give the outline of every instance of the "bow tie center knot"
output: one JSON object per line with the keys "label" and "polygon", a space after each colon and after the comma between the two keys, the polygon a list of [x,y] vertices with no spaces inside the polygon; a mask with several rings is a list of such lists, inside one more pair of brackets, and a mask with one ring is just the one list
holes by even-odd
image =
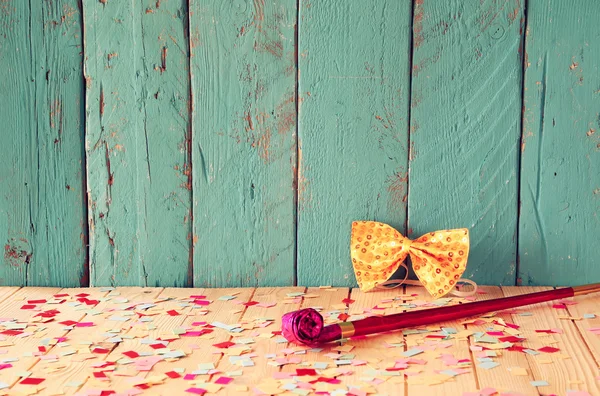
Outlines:
{"label": "bow tie center knot", "polygon": [[411,246],[413,241],[408,238],[404,238],[402,245],[402,249],[405,251],[408,251],[410,247]]}

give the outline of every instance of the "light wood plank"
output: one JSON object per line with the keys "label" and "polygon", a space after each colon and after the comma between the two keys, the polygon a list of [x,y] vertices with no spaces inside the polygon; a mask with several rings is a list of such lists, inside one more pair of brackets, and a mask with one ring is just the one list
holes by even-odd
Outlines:
{"label": "light wood plank", "polygon": [[[471,372],[460,374],[454,377],[454,381],[450,380],[444,382],[440,385],[432,385],[423,384],[417,376],[414,382],[407,378],[408,386],[408,395],[422,395],[437,392],[440,394],[445,394],[460,395],[465,392],[471,392],[477,389],[476,379],[473,367],[463,367]],[[426,359],[427,365],[423,367],[423,375],[435,375],[435,371],[450,369],[453,366],[446,366],[440,358],[440,354],[451,354],[457,359],[471,359],[468,340],[459,340],[454,338],[447,340],[453,344],[447,348],[436,348],[423,354],[415,356],[416,359]],[[406,286],[406,294],[411,295],[415,294],[420,301],[432,301],[431,295],[427,292],[425,288],[416,286]],[[457,320],[455,321],[441,322],[428,328],[440,329],[444,327],[454,328],[457,332],[464,329],[464,325],[461,324],[462,321]],[[405,337],[407,344],[407,350],[426,342],[422,335],[408,335]]]}
{"label": "light wood plank", "polygon": [[[0,317],[4,319],[13,319],[17,322],[23,323],[28,321],[30,317],[39,312],[32,313],[30,310],[22,310],[21,307],[25,304],[27,300],[50,299],[52,295],[57,293],[62,289],[56,288],[47,288],[29,287],[20,289],[9,298],[2,302],[0,306]],[[39,339],[35,339],[36,345],[31,345],[31,337],[21,338],[17,338],[13,336],[3,336],[8,341],[12,342],[14,346],[9,346],[6,354],[2,355],[2,359],[11,358],[16,358],[19,360],[11,363],[13,367],[2,370],[2,377],[4,381],[10,385],[16,382],[18,378],[15,373],[25,370],[33,364],[38,359],[35,357],[24,357],[23,354],[37,352],[37,343],[39,343]],[[46,303],[40,307],[46,307]]]}
{"label": "light wood plank", "polygon": [[[212,333],[199,337],[183,337],[170,343],[169,347],[176,349],[184,349],[192,354],[174,363],[161,361],[155,367],[152,374],[169,372],[175,367],[181,368],[185,370],[184,374],[188,374],[198,369],[199,363],[213,363],[217,368],[222,357],[221,353],[215,353],[223,350],[213,347],[214,344],[232,340],[230,333],[222,329],[214,328]],[[217,321],[226,324],[240,323],[245,307],[237,303],[251,301],[254,292],[253,288],[235,288],[233,289],[204,289],[203,293],[208,299],[214,301],[207,307],[209,311],[206,315],[187,316],[181,326],[191,326],[196,321],[211,323]],[[157,394],[164,394],[175,395],[184,394],[186,389],[192,386],[190,381],[179,378],[167,380],[164,384],[154,386],[151,391]],[[211,375],[197,375],[194,381],[210,381]],[[228,295],[235,295],[237,299],[229,301],[222,301],[218,298]],[[191,349],[190,345],[196,345],[195,349]],[[196,330],[203,327],[192,327]],[[200,289],[187,289],[191,290],[202,290]]]}
{"label": "light wood plank", "polygon": [[[98,312],[105,312],[98,315],[87,313],[78,320],[84,322],[88,321],[96,323],[94,327],[90,328],[75,327],[66,334],[68,347],[77,349],[82,348],[77,354],[59,358],[59,363],[64,363],[64,367],[52,374],[51,379],[46,381],[41,385],[46,388],[39,394],[43,395],[58,394],[72,395],[78,390],[80,386],[65,386],[71,382],[78,382],[85,383],[93,370],[91,365],[104,358],[107,354],[95,354],[93,359],[82,361],[73,361],[93,347],[97,346],[108,349],[110,352],[116,344],[106,342],[107,336],[103,334],[106,325],[112,323],[105,319],[116,313],[107,311],[122,305],[115,299],[127,299],[129,304],[136,302],[151,300],[156,293],[156,289],[152,289],[136,287],[120,288],[116,290],[102,292],[98,289],[87,289],[95,290],[100,301],[93,309]],[[53,364],[38,360],[29,370],[33,373],[31,377],[44,378],[50,378],[45,370]],[[60,354],[61,348],[55,346],[48,350],[47,354]],[[29,388],[17,385],[14,389],[23,391]],[[67,317],[62,320],[77,320],[72,317]],[[86,348],[85,342],[92,342],[93,344]]]}
{"label": "light wood plank", "polygon": [[[534,380],[529,363],[525,354],[519,352],[503,351],[497,351],[500,356],[493,359],[501,364],[501,366],[488,370],[475,367],[478,384],[480,389],[490,388],[503,389],[509,391],[517,392],[522,395],[533,396],[541,394],[537,389],[531,386],[530,381]],[[476,294],[476,301],[480,301],[500,298],[504,297],[501,287],[495,286],[479,286],[479,289],[485,292],[485,294]],[[529,375],[525,376],[514,376],[508,369],[514,367],[519,367],[527,369]],[[484,332],[491,326],[489,324],[479,325],[473,324],[469,324],[465,327],[470,330]],[[503,314],[501,313],[494,316],[502,319],[508,323],[512,323],[513,320],[510,314]],[[469,337],[472,346],[474,343],[474,336]],[[519,342],[514,345],[520,345]]]}
{"label": "light wood plank", "polygon": [[296,61],[295,30],[297,11],[296,0],[242,1],[190,0],[190,19],[192,48],[191,65],[193,88],[193,139],[194,241],[194,285],[198,287],[282,286],[294,284],[295,240],[296,110]]}
{"label": "light wood plank", "polygon": [[[70,330],[59,322],[67,320],[80,321],[87,315],[83,310],[92,307],[85,304],[73,305],[68,303],[77,302],[77,294],[90,294],[86,298],[90,300],[96,300],[108,293],[91,288],[61,289],[53,288],[23,288],[15,294],[1,306],[7,310],[0,311],[0,317],[10,314],[9,318],[14,318],[19,322],[28,322],[29,324],[25,331],[37,331],[32,335],[21,338],[17,336],[9,337],[15,345],[8,348],[12,357],[18,357],[19,361],[12,363],[13,367],[2,371],[3,378],[9,379],[8,384],[15,385],[19,379],[15,374],[21,371],[29,371],[41,358],[36,356],[39,352],[38,347],[43,345],[43,340],[53,340],[58,337],[68,336]],[[30,300],[51,300],[55,294],[68,294],[68,296],[57,298],[67,300],[61,304],[37,304],[38,310],[24,310],[20,308]],[[56,310],[60,311],[51,322],[45,323],[36,323],[32,321],[39,312]],[[53,354],[49,345],[43,355]],[[31,356],[23,356],[27,354],[35,354]]]}
{"label": "light wood plank", "polygon": [[[379,393],[389,395],[406,395],[406,385],[404,371],[399,371],[400,376],[383,377],[386,381],[375,386],[371,383],[366,383],[360,379],[368,376],[364,373],[369,370],[383,370],[394,366],[396,360],[402,357],[401,353],[406,350],[405,345],[394,347],[387,347],[386,344],[405,344],[405,339],[401,331],[374,335],[361,339],[350,340],[350,344],[356,348],[351,352],[356,353],[356,360],[367,360],[367,364],[355,367],[352,375],[348,376],[345,382],[362,386],[368,388],[376,389]],[[357,288],[352,289],[351,298],[356,301],[350,305],[349,314],[362,316],[365,310],[370,310],[381,304],[383,300],[396,298],[405,294],[405,287],[401,287],[394,289],[364,293]],[[392,314],[406,311],[401,305],[406,300],[399,300],[391,307],[384,310],[372,310],[377,314]]]}
{"label": "light wood plank", "polygon": [[425,233],[441,229],[465,227],[471,229],[471,248],[466,276],[482,284],[514,284],[515,280],[518,195],[518,162],[521,107],[521,86],[522,64],[520,49],[522,45],[524,0],[441,1],[419,1],[414,1],[414,25],[411,108],[409,215],[409,237],[417,237]]}
{"label": "light wood plank", "polygon": [[600,336],[599,336],[589,331],[594,328],[600,328],[600,308],[599,304],[600,296],[598,293],[587,295],[574,297],[574,301],[578,304],[567,306],[568,313],[572,316],[578,318],[582,318],[586,314],[592,314],[597,315],[593,318],[578,320],[574,320],[574,323],[594,358],[598,366],[600,366]]}
{"label": "light wood plank", "polygon": [[[590,351],[573,323],[569,320],[559,320],[557,316],[566,314],[567,310],[557,310],[552,308],[553,302],[548,302],[522,308],[524,312],[532,312],[531,316],[512,315],[514,323],[523,327],[523,335],[528,338],[523,345],[535,350],[545,346],[552,346],[560,349],[560,354],[566,355],[567,359],[563,359],[555,354],[541,353],[535,356],[526,355],[535,379],[548,381],[549,386],[538,388],[541,394],[564,394],[568,390],[584,390],[592,394],[600,394],[600,387],[597,380],[597,365]],[[551,289],[547,287],[501,287],[505,296],[511,296]],[[535,329],[552,329],[557,328],[562,329],[563,334],[552,334],[552,338],[559,342],[555,344],[549,344],[549,338],[535,333]],[[585,385],[579,385],[568,383],[575,380],[585,381]],[[541,364],[540,360],[552,360],[551,364]]]}
{"label": "light wood plank", "polygon": [[[299,4],[299,122],[298,143],[299,149],[298,194],[298,284],[313,286],[327,285],[355,287],[356,283],[348,253],[351,222],[355,220],[376,220],[386,222],[404,233],[406,221],[408,162],[407,136],[410,95],[410,46],[411,2],[395,0],[346,0],[341,2],[301,0]],[[327,270],[323,272],[323,263],[327,263]]]}
{"label": "light wood plank", "polygon": [[5,300],[7,300],[14,294],[21,289],[19,288],[21,287],[0,287],[0,312],[2,309],[2,304],[3,304]]}
{"label": "light wood plank", "polygon": [[[264,339],[260,338],[260,334],[281,330],[281,318],[283,314],[300,308],[301,303],[287,304],[284,303],[288,293],[306,292],[306,288],[302,287],[290,287],[288,288],[257,288],[251,300],[261,303],[277,303],[277,305],[269,308],[261,307],[254,305],[247,308],[241,320],[244,322],[251,321],[258,318],[266,318],[273,319],[273,323],[262,329],[256,329],[255,333],[258,335],[254,338],[256,342],[252,346],[252,350],[257,356],[254,360],[256,364],[252,367],[241,367],[238,365],[232,364],[226,356],[220,360],[217,369],[223,372],[242,370],[243,376],[235,378],[235,385],[247,386],[250,391],[258,384],[262,381],[273,377],[273,374],[279,371],[279,367],[266,364],[265,355],[272,354],[280,355],[280,351],[291,346],[287,343],[275,343],[272,338]],[[229,387],[227,387],[225,394],[235,395],[240,393]]]}
{"label": "light wood plank", "polygon": [[525,51],[526,63],[525,74],[522,143],[519,247],[519,277],[523,285],[541,285],[558,286],[600,282],[600,273],[596,264],[600,251],[597,236],[600,232],[599,210],[600,178],[600,125],[598,118],[600,75],[600,26],[597,22],[597,16],[600,11],[600,3],[593,1],[566,3],[559,0],[528,0],[528,18]]}

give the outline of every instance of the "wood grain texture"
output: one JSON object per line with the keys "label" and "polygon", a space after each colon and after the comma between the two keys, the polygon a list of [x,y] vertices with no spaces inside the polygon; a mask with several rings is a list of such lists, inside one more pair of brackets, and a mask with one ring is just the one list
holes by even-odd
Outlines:
{"label": "wood grain texture", "polygon": [[358,0],[335,2],[301,0],[299,12],[299,153],[298,198],[298,283],[308,285],[332,284],[338,286],[352,286],[356,284],[349,255],[350,226],[353,220],[375,220],[385,222],[404,232],[405,228],[407,188],[406,184],[408,156],[407,144],[409,89],[411,1]]}
{"label": "wood grain texture", "polygon": [[207,1],[191,0],[191,15],[193,104],[193,137],[194,241],[194,286],[229,286],[290,285],[294,283],[295,225],[296,109],[295,27],[297,14],[295,0],[269,0]]}
{"label": "wood grain texture", "polygon": [[[359,383],[362,377],[366,377],[369,371],[374,369],[383,371],[389,367],[393,367],[397,359],[401,358],[401,353],[406,351],[406,338],[400,330],[373,335],[360,339],[349,340],[349,344],[355,346],[353,350],[361,360],[366,360],[368,364],[354,367],[353,373],[347,377],[350,383]],[[376,293],[368,292],[362,292],[357,287],[351,290],[351,299],[356,301],[350,305],[349,314],[361,316],[364,310],[374,308],[383,302],[403,295],[405,291],[405,286],[394,289],[377,291]],[[387,377],[385,382],[377,385],[376,390],[377,394],[398,395],[408,395],[408,386],[406,382],[406,377],[403,372],[402,375]],[[386,309],[382,314],[389,315],[406,311],[400,304],[404,300],[399,300],[391,307]],[[403,344],[405,345],[391,348],[387,345]]]}
{"label": "wood grain texture", "polygon": [[188,272],[191,242],[191,197],[189,144],[190,134],[189,104],[190,94],[187,2],[183,0],[163,2],[143,0],[133,2],[85,1],[85,68],[87,85],[86,148],[88,172],[91,278],[92,285],[151,285],[186,286],[192,283]]}
{"label": "wood grain texture", "polygon": [[[495,360],[501,364],[501,367],[489,370],[481,368],[477,369],[476,373],[479,389],[491,388],[504,389],[508,389],[521,395],[536,396],[540,394],[536,388],[531,386],[530,381],[535,381],[525,353],[509,351],[496,351],[499,357]],[[480,286],[479,290],[484,291],[486,294],[477,294],[477,301],[496,299],[505,297],[500,287],[494,286]],[[485,332],[490,328],[490,324],[487,323],[479,325],[471,324],[466,325],[467,329],[476,332]],[[508,369],[514,367],[520,367],[528,370],[528,375],[513,375]],[[505,313],[499,313],[494,316],[502,319],[507,323],[513,323],[512,315]],[[475,343],[475,337],[470,335],[469,339],[472,345]]]}
{"label": "wood grain texture", "polygon": [[[567,315],[567,310],[552,309],[553,301],[529,306],[521,310],[534,314],[529,316],[512,315],[514,323],[529,331],[521,336],[528,338],[521,345],[531,349],[537,349],[549,345],[549,340],[555,339],[559,341],[551,346],[559,348],[561,354],[567,355],[566,359],[552,354],[526,355],[535,380],[547,380],[550,385],[539,389],[540,394],[562,394],[569,390],[579,390],[586,391],[593,395],[600,394],[600,386],[597,380],[597,363],[580,334],[578,330],[571,320],[559,320],[558,315]],[[548,287],[502,287],[503,294],[507,297],[552,289]],[[530,329],[562,329],[562,334],[552,334],[552,338],[542,337]],[[552,359],[552,364],[544,364],[539,361],[543,358]],[[571,382],[580,380],[584,381],[583,385],[574,384]]]}
{"label": "wood grain texture", "polygon": [[77,0],[58,0],[51,2],[6,1],[0,1],[0,111],[2,126],[0,153],[0,240],[4,251],[0,266],[0,285],[77,286],[88,283],[85,269],[87,230],[83,190],[84,170],[82,143],[83,129],[83,86],[81,56],[81,18]]}
{"label": "wood grain texture", "polygon": [[600,274],[595,263],[600,252],[597,236],[600,231],[600,172],[600,120],[598,108],[600,101],[600,27],[597,22],[600,4],[596,2],[579,2],[573,5],[555,1],[529,0],[526,45],[526,59],[521,172],[521,210],[519,230],[519,277],[523,285],[573,285],[600,281]]}
{"label": "wood grain texture", "polygon": [[409,235],[416,237],[424,233],[441,229],[467,227],[471,232],[471,248],[469,264],[464,276],[484,284],[515,284],[517,213],[518,153],[521,106],[521,59],[523,2],[519,0],[470,2],[454,1],[441,2],[417,0],[415,4],[412,77],[409,196]]}

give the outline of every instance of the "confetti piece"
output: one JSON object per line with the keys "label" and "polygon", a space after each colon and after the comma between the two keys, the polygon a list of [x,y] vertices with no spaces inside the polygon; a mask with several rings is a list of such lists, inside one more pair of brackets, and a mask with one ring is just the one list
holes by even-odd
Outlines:
{"label": "confetti piece", "polygon": [[526,368],[516,367],[512,367],[508,369],[510,371],[512,375],[517,376],[526,376],[528,375],[527,370]]}
{"label": "confetti piece", "polygon": [[38,378],[28,377],[30,378],[26,378],[21,381],[20,384],[27,385],[38,385],[44,381],[46,380],[43,378]]}
{"label": "confetti piece", "polygon": [[490,361],[486,362],[485,362],[478,365],[480,367],[488,370],[499,366],[500,364],[501,363]]}
{"label": "confetti piece", "polygon": [[560,349],[552,347],[546,346],[547,347],[539,348],[538,351],[548,353],[554,353],[560,351]]}
{"label": "confetti piece", "polygon": [[535,387],[549,386],[549,383],[547,381],[541,380],[537,380],[539,381],[530,381],[530,384]]}
{"label": "confetti piece", "polygon": [[185,390],[187,392],[196,394],[201,395],[205,394],[207,391],[203,389],[199,388],[192,387]]}

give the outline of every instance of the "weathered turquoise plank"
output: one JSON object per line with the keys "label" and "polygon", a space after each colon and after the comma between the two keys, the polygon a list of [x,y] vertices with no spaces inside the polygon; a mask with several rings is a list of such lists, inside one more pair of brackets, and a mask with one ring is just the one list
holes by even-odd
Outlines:
{"label": "weathered turquoise plank", "polygon": [[520,131],[522,64],[521,59],[523,2],[519,0],[449,1],[430,1],[416,0],[414,12],[414,50],[412,76],[411,151],[409,186],[409,234],[413,237],[439,229],[465,227],[470,228],[471,248],[468,267],[465,276],[483,284],[499,284],[510,285],[515,283],[518,179],[518,151]]}
{"label": "weathered turquoise plank", "polygon": [[139,0],[135,1],[84,1],[87,96],[86,145],[88,171],[91,279],[92,285],[115,285],[190,286],[191,206],[189,144],[190,133],[189,116],[190,95],[188,26],[186,0],[162,1]]}
{"label": "weathered turquoise plank", "polygon": [[261,0],[249,1],[191,0],[192,70],[193,96],[193,183],[194,205],[194,286],[269,286],[293,284],[294,277],[296,138],[296,101],[295,28],[297,12],[295,0]]}
{"label": "weathered turquoise plank", "polygon": [[529,0],[526,45],[526,60],[521,179],[521,205],[519,239],[519,279],[523,285],[575,285],[600,281],[597,263],[600,252],[598,240],[600,229],[600,29],[598,22],[600,2],[573,2]]}
{"label": "weathered turquoise plank", "polygon": [[352,286],[356,284],[350,259],[350,229],[352,221],[366,219],[382,221],[404,232],[406,213],[408,151],[407,147],[410,62],[411,1],[405,0],[357,0],[338,2],[301,0],[299,31],[299,95],[301,104],[299,114],[299,137],[300,153],[298,200],[298,283],[302,285],[323,285]]}
{"label": "weathered turquoise plank", "polygon": [[86,257],[87,223],[85,218],[83,144],[83,98],[81,17],[76,0],[61,0],[38,2],[0,0],[0,120],[2,126],[0,152],[0,239],[5,250],[0,265],[0,285],[77,286],[87,284]]}

